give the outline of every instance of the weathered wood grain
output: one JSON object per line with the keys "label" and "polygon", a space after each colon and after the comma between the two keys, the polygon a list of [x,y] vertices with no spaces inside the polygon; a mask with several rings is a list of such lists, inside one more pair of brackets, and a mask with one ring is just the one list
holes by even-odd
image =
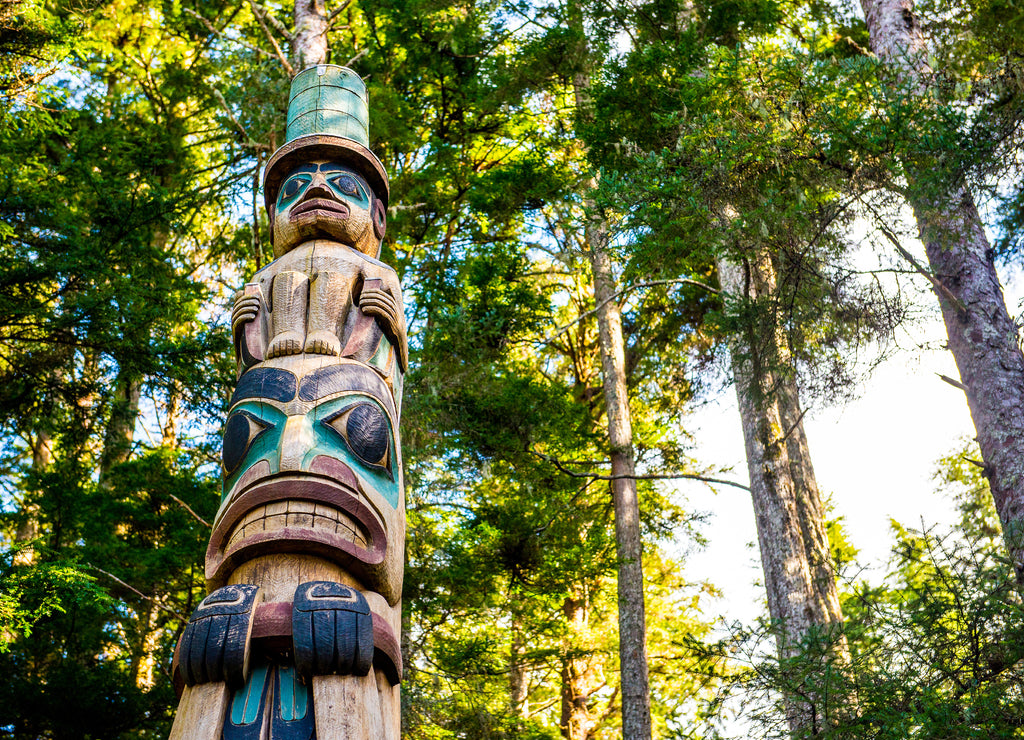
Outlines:
{"label": "weathered wood grain", "polygon": [[371,670],[367,676],[318,676],[313,678],[313,689],[317,736],[326,740],[379,740],[383,738],[397,738],[397,735],[385,735],[375,671]]}
{"label": "weathered wood grain", "polygon": [[181,698],[169,738],[169,740],[219,740],[230,694],[227,684],[221,682],[201,684],[185,688]]}

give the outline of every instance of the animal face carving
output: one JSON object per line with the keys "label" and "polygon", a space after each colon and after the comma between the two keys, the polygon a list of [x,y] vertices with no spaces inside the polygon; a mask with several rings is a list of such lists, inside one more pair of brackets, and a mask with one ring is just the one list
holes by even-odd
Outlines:
{"label": "animal face carving", "polygon": [[390,391],[379,375],[361,363],[340,358],[330,360],[300,356],[275,359],[245,373],[232,397],[224,434],[223,459],[224,484],[222,502],[207,555],[207,579],[219,587],[240,563],[271,551],[314,554],[341,565],[368,588],[381,594],[389,604],[396,604],[401,594],[404,547],[404,493],[396,411]]}
{"label": "animal face carving", "polygon": [[378,256],[380,241],[384,234],[385,218],[383,205],[363,177],[350,167],[334,162],[317,160],[296,166],[284,180],[277,196],[272,221],[273,240],[275,257],[280,257],[303,242],[317,238],[333,239],[374,258]]}
{"label": "animal face carving", "polygon": [[222,458],[223,492],[206,555],[207,598],[197,607],[183,633],[174,659],[186,686],[170,740],[236,740],[256,737],[391,740],[400,738],[401,600],[405,525],[402,468],[398,423],[407,351],[401,287],[395,269],[377,260],[386,227],[387,171],[369,148],[366,88],[355,72],[325,64],[300,71],[291,84],[286,143],[271,156],[264,173],[264,199],[269,215],[275,260],[261,269],[237,296],[230,317],[239,379],[225,421]]}

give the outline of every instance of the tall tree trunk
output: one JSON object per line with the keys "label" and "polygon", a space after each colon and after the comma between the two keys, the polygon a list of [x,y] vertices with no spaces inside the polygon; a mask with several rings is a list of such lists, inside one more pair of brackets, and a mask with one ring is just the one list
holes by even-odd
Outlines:
{"label": "tall tree trunk", "polygon": [[[925,175],[922,165],[906,162],[911,188],[907,199],[912,205],[934,280],[948,337],[948,347],[954,356],[968,402],[988,479],[1019,588],[1024,589],[1024,362],[1018,330],[1007,309],[995,267],[993,253],[972,196],[958,172],[952,172],[941,188],[919,186]],[[862,0],[873,51],[885,62],[898,68],[904,81],[925,101],[933,74],[927,62],[927,50],[913,0]]]}
{"label": "tall tree trunk", "polygon": [[155,607],[153,602],[147,600],[136,605],[137,616],[133,624],[134,629],[125,635],[128,646],[128,663],[129,667],[128,676],[132,684],[139,688],[145,689],[152,686],[152,665],[150,643],[152,637]]}
{"label": "tall tree trunk", "polygon": [[[828,640],[835,639],[828,632],[841,624],[842,616],[832,569],[819,492],[810,459],[795,382],[776,371],[786,357],[776,318],[772,315],[758,325],[746,327],[744,336],[732,342],[733,372],[744,437],[751,492],[769,609],[780,660],[797,657],[806,639],[818,635]],[[742,300],[765,302],[776,293],[775,273],[769,256],[763,252],[739,264],[720,257],[716,265],[724,293]],[[843,705],[820,690],[805,690],[802,696],[786,695],[787,722],[793,735],[822,732],[830,723],[829,715]],[[832,652],[841,663],[849,662],[846,644],[841,637]]]}
{"label": "tall tree trunk", "polygon": [[577,593],[566,598],[563,604],[563,612],[565,619],[567,632],[561,670],[561,711],[560,728],[562,737],[568,740],[587,740],[592,725],[590,712],[589,659],[580,652],[581,642],[585,642],[588,623],[587,603],[585,594]]}
{"label": "tall tree trunk", "polygon": [[512,715],[520,719],[525,719],[528,715],[529,678],[524,659],[526,648],[523,632],[524,622],[522,615],[514,605],[511,622],[511,640],[509,662],[509,686],[510,708]]}
{"label": "tall tree trunk", "polygon": [[122,370],[118,374],[115,385],[111,412],[105,435],[100,468],[100,483],[104,482],[113,466],[127,460],[130,454],[134,437],[135,426],[138,418],[141,387],[141,382]]}
{"label": "tall tree trunk", "polygon": [[175,381],[168,386],[165,407],[165,417],[161,426],[161,444],[166,447],[174,449],[178,447],[178,432],[181,412],[180,403],[182,390],[179,382]]}
{"label": "tall tree trunk", "polygon": [[[797,501],[802,535],[811,573],[813,589],[822,625],[839,625],[843,618],[825,522],[825,512],[815,474],[803,422],[803,413],[795,380],[788,372],[784,377],[775,376],[776,401],[783,427],[793,485],[798,493]],[[846,640],[842,637],[841,649],[846,654]]]}
{"label": "tall tree trunk", "polygon": [[[21,519],[18,525],[15,535],[15,544],[21,546],[12,559],[12,564],[16,566],[24,566],[31,565],[35,560],[35,550],[30,544],[39,534],[39,507],[30,501],[24,505],[20,514]],[[52,458],[52,437],[47,431],[40,431],[31,439],[32,459],[32,470],[38,474],[44,472],[50,465]]]}
{"label": "tall tree trunk", "polygon": [[293,17],[294,33],[291,49],[292,64],[296,73],[308,67],[328,63],[329,49],[327,36],[328,22],[324,0],[295,0]]}
{"label": "tall tree trunk", "polygon": [[[586,213],[585,240],[592,273],[602,366],[603,388],[607,414],[618,564],[618,599],[623,736],[632,740],[650,738],[652,733],[648,672],[639,507],[635,474],[631,419],[626,378],[625,350],[620,313],[609,245],[608,227],[592,197],[584,194],[584,209]],[[590,96],[591,80],[587,73],[574,75],[575,104],[579,116],[586,118],[592,115]],[[589,194],[598,186],[595,178],[584,185]]]}

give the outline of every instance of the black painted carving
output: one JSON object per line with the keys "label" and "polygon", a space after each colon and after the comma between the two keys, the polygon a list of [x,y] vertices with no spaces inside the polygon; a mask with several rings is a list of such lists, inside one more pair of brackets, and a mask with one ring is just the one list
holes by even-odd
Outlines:
{"label": "black painted carving", "polygon": [[247,644],[258,587],[251,585],[230,585],[218,589],[205,598],[193,613],[181,639],[179,662],[186,685],[223,681],[235,686],[245,682]]}
{"label": "black painted carving", "polygon": [[344,391],[361,391],[381,400],[387,410],[395,416],[391,391],[375,372],[364,366],[352,364],[344,364],[321,368],[303,377],[299,389],[298,396],[300,400],[313,402],[324,398],[333,393]]}
{"label": "black painted carving", "polygon": [[223,439],[222,458],[225,475],[229,476],[234,473],[242,461],[249,448],[268,428],[267,423],[244,411],[239,411],[231,415],[226,424]]}
{"label": "black painted carving", "polygon": [[387,422],[380,410],[370,403],[363,403],[354,407],[349,414],[346,425],[347,436],[350,447],[359,458],[371,464],[381,465],[388,450],[389,431]]}
{"label": "black painted carving", "polygon": [[390,429],[387,419],[377,406],[371,403],[360,403],[346,408],[322,420],[324,426],[341,437],[350,450],[367,466],[391,477],[389,461]]}
{"label": "black painted carving", "polygon": [[237,402],[246,398],[266,398],[285,403],[295,398],[298,382],[295,374],[289,371],[277,368],[253,368],[242,376],[233,394],[229,405],[233,405]]}
{"label": "black painted carving", "polygon": [[372,619],[366,599],[358,590],[342,584],[325,581],[316,581],[300,585],[296,591],[293,606],[293,636],[296,670],[306,676],[335,674],[365,676],[370,670],[374,652]]}

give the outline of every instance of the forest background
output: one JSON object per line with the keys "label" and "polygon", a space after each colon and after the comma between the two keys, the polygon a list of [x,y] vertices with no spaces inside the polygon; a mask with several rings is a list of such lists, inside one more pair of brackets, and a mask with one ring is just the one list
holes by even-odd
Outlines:
{"label": "forest background", "polygon": [[[403,277],[412,356],[402,423],[409,519],[403,636],[403,735],[410,738],[635,738],[646,711],[654,737],[1018,737],[1024,720],[1019,511],[1024,511],[1024,452],[1024,369],[1017,322],[994,282],[997,269],[1017,270],[1024,206],[1020,183],[1024,8],[1013,0],[833,3],[822,0],[639,0],[629,3],[442,0],[249,1],[4,1],[0,6],[0,538],[0,738],[166,738],[175,707],[170,655],[189,615],[204,593],[202,558],[218,499],[220,424],[234,378],[226,322],[233,293],[272,255],[259,190],[261,166],[283,139],[288,82],[317,38],[331,62],[353,66],[370,88],[371,145],[393,177],[384,257]],[[803,416],[857,398],[885,358],[934,339],[940,306],[957,368],[932,382],[932,394],[967,394],[977,440],[934,451],[936,501],[953,501],[958,515],[936,528],[894,523],[886,572],[873,571],[817,489]],[[756,608],[723,614],[714,571],[697,555],[712,532],[711,547],[763,562]],[[695,421],[735,386],[748,470],[716,468]],[[642,559],[631,557],[623,523],[632,480],[638,497]],[[707,526],[708,509],[721,521],[756,522],[755,551],[736,527]],[[647,654],[645,684],[627,670],[627,645]],[[849,458],[869,467],[857,434],[847,432]],[[884,497],[901,498],[898,476],[877,477]],[[697,484],[720,493],[694,504]]]}

